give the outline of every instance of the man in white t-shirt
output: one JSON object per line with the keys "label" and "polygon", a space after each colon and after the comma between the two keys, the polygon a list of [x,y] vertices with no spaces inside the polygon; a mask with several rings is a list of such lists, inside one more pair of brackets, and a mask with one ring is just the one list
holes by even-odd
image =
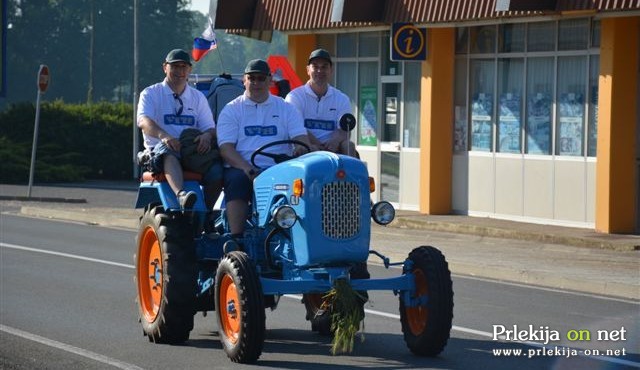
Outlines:
{"label": "man in white t-shirt", "polygon": [[[143,131],[144,147],[152,153],[149,164],[153,173],[164,173],[171,188],[175,192],[182,209],[192,208],[196,201],[197,195],[192,191],[187,192],[183,190],[183,173],[180,161],[180,135],[186,128],[193,128],[202,132],[193,139],[197,146],[197,152],[202,154],[210,151],[216,139],[215,124],[211,110],[205,97],[202,93],[186,83],[191,70],[191,61],[188,53],[184,50],[174,49],[168,53],[163,64],[163,70],[166,76],[163,81],[145,88],[140,95],[137,114],[137,125]],[[203,175],[203,182],[205,189],[205,202],[210,210],[221,192],[222,178],[222,168],[220,163],[215,163]]]}
{"label": "man in white t-shirt", "polygon": [[339,128],[340,118],[347,113],[351,113],[350,99],[343,93],[329,84],[333,71],[331,58],[329,52],[324,49],[317,49],[310,54],[306,70],[309,77],[307,83],[291,91],[286,97],[286,101],[294,105],[302,114],[308,133],[309,139],[314,149],[326,150],[336,153],[357,156],[355,146],[349,139],[349,134]]}
{"label": "man in white t-shirt", "polygon": [[[220,113],[217,126],[218,143],[221,154],[225,162],[224,177],[225,201],[230,230],[233,238],[238,239],[242,237],[247,213],[248,203],[252,198],[253,180],[258,174],[259,168],[255,168],[250,162],[252,153],[265,144],[280,140],[292,139],[300,141],[308,145],[307,133],[300,114],[296,109],[281,98],[270,94],[269,89],[271,78],[270,68],[266,61],[257,59],[249,62],[244,70],[244,79],[245,93],[227,104]],[[257,166],[264,169],[274,164],[272,159],[258,155],[255,159]],[[289,151],[288,146],[270,148],[272,153],[285,153]],[[305,154],[306,150],[295,145],[294,155]]]}

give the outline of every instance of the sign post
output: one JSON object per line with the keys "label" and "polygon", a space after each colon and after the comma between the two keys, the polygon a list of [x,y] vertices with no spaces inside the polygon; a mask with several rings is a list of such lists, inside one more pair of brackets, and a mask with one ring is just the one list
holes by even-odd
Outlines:
{"label": "sign post", "polygon": [[40,107],[40,99],[42,94],[45,93],[49,86],[50,78],[49,70],[47,66],[43,64],[39,67],[37,82],[38,90],[37,95],[35,119],[34,130],[31,159],[28,188],[27,197],[30,198],[32,189],[35,166],[37,142],[38,136],[39,127]]}

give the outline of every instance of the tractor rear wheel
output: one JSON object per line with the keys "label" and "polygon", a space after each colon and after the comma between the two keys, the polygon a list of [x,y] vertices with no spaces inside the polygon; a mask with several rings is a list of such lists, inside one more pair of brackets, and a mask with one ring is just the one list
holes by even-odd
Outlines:
{"label": "tractor rear wheel", "polygon": [[195,249],[186,224],[180,215],[168,215],[158,206],[146,208],[140,220],[139,231],[137,238],[137,252],[134,258],[136,270],[135,278],[137,289],[137,299],[140,322],[142,323],[143,332],[151,341],[159,343],[179,344],[187,340],[192,329],[195,311],[194,305],[196,293]]}
{"label": "tractor rear wheel", "polygon": [[266,317],[264,307],[264,297],[257,272],[246,253],[239,251],[232,251],[221,260],[218,266],[215,282],[215,303],[219,332],[223,348],[228,357],[234,362],[243,363],[254,363],[261,354],[264,342]]}
{"label": "tractor rear wheel", "polygon": [[412,272],[415,279],[416,291],[412,298],[424,300],[417,306],[413,307],[406,305],[402,294],[400,294],[400,317],[405,341],[408,347],[414,354],[422,356],[436,356],[444,349],[450,336],[453,314],[453,294],[451,276],[446,260],[438,249],[428,246],[422,246],[415,249],[408,255],[413,264]]}
{"label": "tractor rear wheel", "polygon": [[[332,314],[331,305],[323,297],[328,293],[311,293],[303,294],[303,303],[305,304],[306,312],[306,319],[311,322],[312,331],[318,332],[320,335],[329,336],[333,334],[331,328],[332,324],[331,315]],[[369,279],[370,275],[365,261],[365,263],[356,264],[350,271],[350,277],[353,279]],[[368,299],[368,295],[366,291],[362,292],[357,292],[364,298],[361,302],[359,309],[364,310],[364,305]]]}

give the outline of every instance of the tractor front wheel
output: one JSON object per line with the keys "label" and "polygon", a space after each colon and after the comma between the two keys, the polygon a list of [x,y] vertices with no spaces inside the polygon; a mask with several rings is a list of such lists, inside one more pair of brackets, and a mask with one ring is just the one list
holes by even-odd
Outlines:
{"label": "tractor front wheel", "polygon": [[243,363],[253,363],[258,359],[262,351],[265,335],[265,325],[266,317],[264,309],[264,298],[257,272],[246,253],[238,251],[231,251],[220,262],[217,270],[215,284],[215,303],[219,332],[223,348],[228,357],[234,362]]}
{"label": "tractor front wheel", "polygon": [[411,272],[414,276],[416,290],[412,298],[418,300],[418,306],[409,306],[404,300],[404,295],[400,293],[400,317],[405,341],[408,347],[414,354],[422,356],[436,356],[444,349],[450,336],[453,314],[453,294],[451,276],[446,260],[438,249],[428,246],[422,246],[415,249],[409,254],[409,259],[414,263]]}

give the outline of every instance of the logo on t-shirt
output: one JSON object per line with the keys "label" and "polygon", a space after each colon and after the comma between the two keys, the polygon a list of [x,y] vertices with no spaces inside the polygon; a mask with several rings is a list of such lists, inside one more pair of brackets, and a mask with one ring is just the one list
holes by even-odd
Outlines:
{"label": "logo on t-shirt", "polygon": [[304,124],[305,128],[309,129],[313,129],[330,131],[334,131],[336,126],[334,121],[325,120],[311,119],[305,119]]}
{"label": "logo on t-shirt", "polygon": [[273,125],[271,126],[245,126],[244,131],[246,136],[276,136],[278,132],[277,126]]}
{"label": "logo on t-shirt", "polygon": [[166,125],[189,126],[194,126],[195,124],[195,118],[194,116],[186,115],[182,115],[178,116],[173,114],[167,114],[165,115],[164,116],[164,122]]}

